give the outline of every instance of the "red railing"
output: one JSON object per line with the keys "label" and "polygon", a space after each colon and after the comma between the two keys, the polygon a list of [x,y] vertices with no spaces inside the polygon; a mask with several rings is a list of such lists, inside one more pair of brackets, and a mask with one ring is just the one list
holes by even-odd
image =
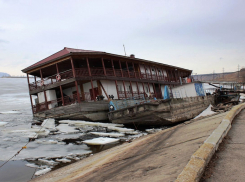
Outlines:
{"label": "red railing", "polygon": [[87,68],[76,68],[75,71],[77,77],[89,76],[89,72]]}
{"label": "red railing", "polygon": [[[62,98],[58,98],[58,99],[45,102],[40,103],[35,105],[33,105],[33,112],[36,113],[43,111],[48,110],[52,108],[57,108],[57,107],[70,105],[76,103],[78,103],[78,95],[76,94],[71,94],[73,95],[65,96],[63,97],[64,101],[64,103],[63,105]],[[89,92],[85,92],[84,95],[85,97],[83,98],[81,94],[80,96],[80,100],[83,101],[90,101],[91,99],[90,94]]]}
{"label": "red railing", "polygon": [[[149,73],[146,74],[141,72],[140,74],[138,71],[129,71],[117,69],[114,70],[110,68],[106,68],[106,76],[113,77],[116,75],[116,77],[134,78],[138,78],[142,79],[168,81],[168,78],[163,76],[160,76],[152,75]],[[73,72],[71,69],[64,72],[47,77],[42,80],[38,80],[36,83],[34,82],[30,84],[29,83],[30,89],[31,91],[39,88],[45,86],[56,83],[56,82],[63,81],[70,78],[73,78]],[[89,72],[87,68],[75,68],[75,73],[76,77],[84,77],[89,76]],[[91,68],[91,75],[93,76],[97,76],[102,77],[100,76],[105,76],[103,68]],[[60,75],[60,79],[57,79],[57,75]],[[185,82],[184,78],[183,80],[183,84]],[[115,70],[115,74],[114,76],[114,72]]]}
{"label": "red railing", "polygon": [[[73,73],[72,70],[69,70],[62,72],[58,74],[53,75],[45,78],[43,80],[39,80],[28,85],[30,85],[30,90],[34,90],[43,86],[47,86],[51,84],[53,84],[59,81],[64,81],[65,80],[73,77]],[[60,80],[58,78],[57,80],[57,75],[60,75]]]}

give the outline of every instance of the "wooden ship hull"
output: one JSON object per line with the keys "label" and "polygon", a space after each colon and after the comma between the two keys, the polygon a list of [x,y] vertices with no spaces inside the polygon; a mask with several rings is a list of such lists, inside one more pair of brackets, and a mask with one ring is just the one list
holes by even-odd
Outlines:
{"label": "wooden ship hull", "polygon": [[46,110],[45,110],[41,112],[34,113],[34,117],[37,119],[43,119],[52,118],[60,120],[61,119],[79,120],[94,121],[108,121],[108,117],[107,115],[109,111],[108,106],[108,102],[106,101],[100,101],[96,102],[91,102],[73,103],[73,104],[61,107],[56,107],[52,109]]}
{"label": "wooden ship hull", "polygon": [[214,95],[208,95],[210,96],[184,98],[180,98],[165,100],[152,100],[151,102],[147,102],[133,106],[109,112],[108,115],[109,119],[112,123],[123,124],[146,125],[170,125],[196,117],[198,115],[210,105],[214,103]]}

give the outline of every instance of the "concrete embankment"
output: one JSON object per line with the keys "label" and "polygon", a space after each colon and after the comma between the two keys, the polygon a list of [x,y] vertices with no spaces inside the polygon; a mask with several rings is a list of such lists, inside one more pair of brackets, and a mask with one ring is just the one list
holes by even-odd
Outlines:
{"label": "concrete embankment", "polygon": [[201,147],[204,142],[220,124],[226,113],[215,115],[207,118],[195,121],[190,121],[162,131],[157,133],[142,137],[133,141],[132,143],[126,143],[94,155],[70,165],[59,169],[37,178],[32,181],[60,181],[137,181],[174,181],[183,170],[193,154]]}
{"label": "concrete embankment", "polygon": [[232,126],[229,132],[226,137],[220,145],[218,150],[215,154],[210,163],[209,163],[201,180],[204,182],[213,182],[218,181],[227,182],[236,181],[243,182],[245,178],[244,168],[245,148],[245,139],[244,135],[245,129],[245,110],[242,110],[232,122]]}
{"label": "concrete embankment", "polygon": [[220,124],[205,141],[203,145],[192,155],[190,160],[176,180],[176,182],[190,181],[199,181],[207,165],[215,152],[218,148],[224,137],[226,136],[230,129],[234,118],[235,118],[238,113],[245,108],[245,104],[241,104],[232,108],[232,110],[227,113]]}

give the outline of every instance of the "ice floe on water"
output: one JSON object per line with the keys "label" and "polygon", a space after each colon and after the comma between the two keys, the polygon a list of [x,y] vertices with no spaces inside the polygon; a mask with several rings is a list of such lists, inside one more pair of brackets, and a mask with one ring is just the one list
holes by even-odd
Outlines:
{"label": "ice floe on water", "polygon": [[51,131],[57,131],[56,127],[55,126],[55,120],[53,119],[46,119],[42,122],[41,126],[50,130]]}
{"label": "ice floe on water", "polygon": [[7,122],[0,122],[0,127],[3,126],[7,125],[9,123]]}
{"label": "ice floe on water", "polygon": [[94,135],[103,136],[116,137],[121,137],[126,135],[123,133],[110,133],[96,132],[88,132]]}
{"label": "ice floe on water", "polygon": [[38,176],[45,174],[51,171],[51,168],[47,167],[47,168],[39,170],[35,172],[35,175]]}
{"label": "ice floe on water", "polygon": [[[35,121],[33,126],[31,123],[18,123],[18,124],[6,122],[1,122],[4,127],[0,127],[0,160],[4,161],[9,159],[11,157],[24,146],[28,147],[22,150],[13,160],[25,160],[29,162],[26,166],[41,169],[34,174],[37,175],[41,175],[46,173],[53,169],[56,166],[62,163],[62,165],[77,161],[95,152],[99,152],[96,147],[96,151],[91,147],[97,145],[111,147],[120,143],[120,142],[129,141],[147,134],[141,131],[135,130],[131,128],[126,128],[121,124],[104,123],[83,121],[75,120],[77,121],[66,120],[56,121],[53,119],[45,119],[40,126],[39,122]],[[103,150],[107,147],[100,147],[99,150]]]}
{"label": "ice floe on water", "polygon": [[19,111],[4,111],[0,112],[0,114],[21,114],[21,112]]}

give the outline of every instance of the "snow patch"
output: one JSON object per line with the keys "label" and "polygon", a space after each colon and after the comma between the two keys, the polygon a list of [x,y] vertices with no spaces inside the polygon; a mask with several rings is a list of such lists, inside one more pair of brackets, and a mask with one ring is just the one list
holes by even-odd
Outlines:
{"label": "snow patch", "polygon": [[194,118],[195,119],[196,119],[202,116],[206,116],[211,115],[217,113],[211,110],[212,105],[210,104],[208,108],[204,110],[204,111]]}
{"label": "snow patch", "polygon": [[104,145],[112,143],[115,143],[119,141],[119,139],[110,138],[106,138],[100,137],[99,138],[95,138],[90,140],[86,140],[82,142],[85,143],[89,145]]}
{"label": "snow patch", "polygon": [[91,134],[101,136],[117,137],[121,137],[126,135],[123,133],[110,133],[96,132],[90,132]]}
{"label": "snow patch", "polygon": [[56,127],[60,132],[69,134],[73,133],[77,133],[80,131],[74,128],[76,127],[69,126],[69,124],[61,124]]}
{"label": "snow patch", "polygon": [[50,119],[45,119],[42,124],[41,126],[50,130],[51,131],[56,131],[57,129],[55,127],[55,121],[56,120],[52,119],[48,118]]}
{"label": "snow patch", "polygon": [[35,172],[36,177],[37,176],[45,174],[51,171],[51,168],[44,168],[46,169],[37,170],[39,171]]}
{"label": "snow patch", "polygon": [[0,122],[0,127],[3,126],[4,126],[9,123],[7,122]]}
{"label": "snow patch", "polygon": [[21,112],[17,111],[3,111],[5,112],[0,112],[0,114],[21,114]]}
{"label": "snow patch", "polygon": [[57,162],[68,163],[70,163],[72,161],[66,158],[61,158],[63,159],[56,159]]}

